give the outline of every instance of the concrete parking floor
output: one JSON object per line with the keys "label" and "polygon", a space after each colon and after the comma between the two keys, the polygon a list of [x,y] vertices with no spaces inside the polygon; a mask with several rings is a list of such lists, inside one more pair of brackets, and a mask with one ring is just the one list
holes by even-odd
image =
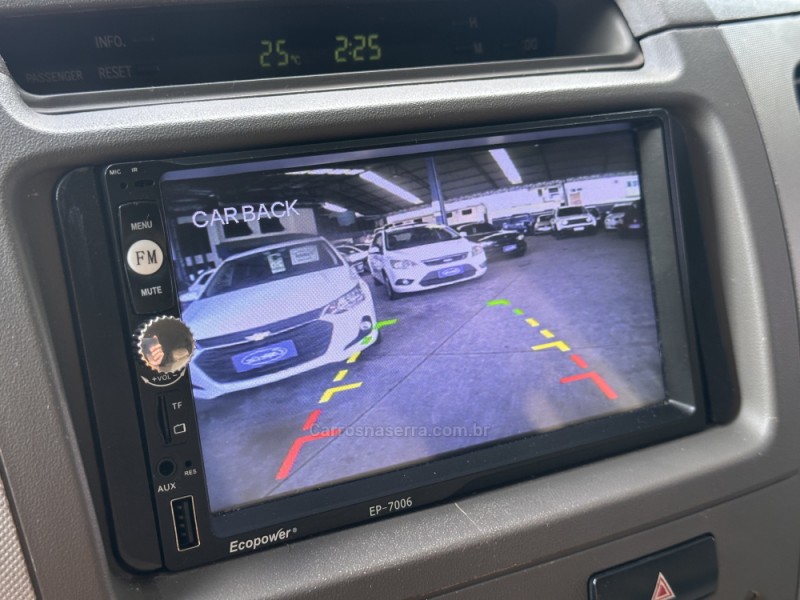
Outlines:
{"label": "concrete parking floor", "polygon": [[431,456],[534,431],[543,431],[614,412],[628,410],[664,399],[659,350],[644,239],[620,239],[615,233],[558,240],[548,237],[530,238],[527,256],[492,262],[483,278],[388,301],[382,288],[371,283],[379,320],[395,322],[380,329],[381,342],[368,348],[350,364],[333,365],[271,385],[197,403],[212,510],[221,510],[403,464],[424,461]]}

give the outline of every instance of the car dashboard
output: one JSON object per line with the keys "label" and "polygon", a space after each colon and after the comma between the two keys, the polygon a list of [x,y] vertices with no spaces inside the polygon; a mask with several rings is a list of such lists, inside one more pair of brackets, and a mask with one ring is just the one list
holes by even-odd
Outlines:
{"label": "car dashboard", "polygon": [[[626,598],[800,599],[800,441],[798,302],[800,211],[798,80],[800,57],[800,10],[795,1],[506,0],[497,11],[466,2],[487,28],[480,39],[470,33],[473,24],[448,0],[381,0],[357,3],[78,1],[0,0],[0,361],[0,472],[0,597],[11,599],[545,598],[555,600]],[[175,559],[157,545],[174,542],[153,522],[185,495],[157,504],[174,460],[185,475],[194,468],[188,454],[161,460],[150,490],[144,459],[154,448],[146,414],[133,410],[140,371],[130,370],[133,353],[143,350],[144,325],[133,349],[126,319],[153,313],[190,323],[200,343],[192,373],[194,394],[204,447],[266,463],[269,446],[245,437],[257,417],[277,423],[269,434],[281,442],[268,492],[254,491],[244,463],[204,463],[219,482],[211,499],[225,510],[268,497],[287,501],[280,483],[295,466],[285,451],[359,389],[357,360],[404,355],[380,376],[405,391],[405,364],[451,340],[479,310],[494,324],[517,318],[528,359],[559,339],[539,313],[585,319],[573,334],[588,360],[645,301],[626,303],[635,288],[661,321],[621,336],[618,371],[660,399],[655,381],[692,381],[699,408],[687,425],[614,446],[591,445],[512,476],[501,470],[412,508],[399,496],[369,492],[398,514],[385,518],[334,519],[295,541],[286,528],[225,539],[225,553],[192,563],[193,537],[179,537]],[[114,215],[119,206],[152,199],[157,187],[163,196],[164,260],[174,260],[174,306],[141,312],[122,301],[136,281],[116,270],[121,242]],[[272,332],[243,317],[238,328],[255,344],[226,358],[228,380],[199,370],[230,330],[202,315],[217,294],[257,304],[246,267],[257,257],[293,296],[296,308],[275,308]],[[491,392],[515,371],[504,363],[482,377],[454,369],[398,396],[431,419],[397,422],[416,427],[449,424],[434,408],[459,406],[480,424],[513,427],[520,423],[492,405]],[[272,375],[272,361],[302,359],[301,341],[279,337],[313,312],[337,348],[315,354],[314,370]],[[351,454],[332,454],[301,489],[320,494],[334,468],[357,493],[348,461],[361,460],[371,474],[398,444],[389,439]],[[257,385],[291,394],[316,384],[313,405],[264,415],[257,405],[234,425],[232,411],[253,402],[246,391]],[[534,178],[543,209],[523,212],[516,201],[475,201],[485,180],[504,188]],[[627,387],[610,373],[600,386],[603,416],[643,407],[624,404]],[[599,172],[622,181],[629,199],[593,199],[590,181]],[[275,234],[254,224],[266,193],[265,219],[274,223],[293,211],[302,226]],[[505,342],[486,329],[462,342],[472,349]],[[307,304],[301,277],[330,292]],[[651,255],[652,288],[631,274]],[[672,305],[687,307],[688,335],[683,330]],[[426,327],[406,341],[403,327],[417,320]],[[214,177],[252,183],[241,188],[216,186]],[[249,208],[226,213],[226,193]],[[571,361],[560,343],[565,366],[587,370],[579,356]],[[258,246],[236,239],[235,228],[259,238]],[[558,221],[578,204],[582,222]],[[200,243],[177,228],[192,225],[203,235]],[[434,452],[427,447],[405,460],[423,462]],[[646,243],[638,231],[643,213],[650,233]],[[624,254],[613,274],[603,261]],[[466,306],[464,323],[445,325]],[[533,34],[518,25],[533,14]],[[482,150],[504,146],[506,159]],[[544,302],[520,305],[543,290]],[[576,379],[562,378],[554,395]],[[312,435],[338,437],[339,428]]]}

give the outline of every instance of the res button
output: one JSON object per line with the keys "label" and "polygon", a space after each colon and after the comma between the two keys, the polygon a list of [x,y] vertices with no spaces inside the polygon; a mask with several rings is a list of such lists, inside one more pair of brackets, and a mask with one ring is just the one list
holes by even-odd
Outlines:
{"label": "res button", "polygon": [[159,271],[163,263],[163,252],[160,246],[155,242],[151,240],[140,240],[133,243],[129,248],[126,256],[128,267],[133,271],[139,275],[145,276],[152,275]]}

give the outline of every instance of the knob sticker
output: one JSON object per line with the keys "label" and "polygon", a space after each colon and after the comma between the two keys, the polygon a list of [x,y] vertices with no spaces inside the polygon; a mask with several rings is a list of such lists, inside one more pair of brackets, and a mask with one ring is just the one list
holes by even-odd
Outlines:
{"label": "knob sticker", "polygon": [[135,336],[135,341],[141,363],[154,372],[163,375],[169,375],[181,373],[185,370],[191,359],[195,349],[195,342],[191,331],[187,325],[177,318],[169,316],[159,316],[149,321],[140,327]]}

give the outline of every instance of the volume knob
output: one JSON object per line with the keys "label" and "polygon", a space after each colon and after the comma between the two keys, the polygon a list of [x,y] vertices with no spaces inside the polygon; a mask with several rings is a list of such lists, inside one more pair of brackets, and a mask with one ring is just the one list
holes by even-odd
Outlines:
{"label": "volume knob", "polygon": [[161,374],[174,374],[183,371],[189,363],[195,350],[195,341],[190,329],[182,320],[169,316],[159,316],[148,321],[141,326],[135,334],[135,347],[139,358],[144,365],[155,372]]}

